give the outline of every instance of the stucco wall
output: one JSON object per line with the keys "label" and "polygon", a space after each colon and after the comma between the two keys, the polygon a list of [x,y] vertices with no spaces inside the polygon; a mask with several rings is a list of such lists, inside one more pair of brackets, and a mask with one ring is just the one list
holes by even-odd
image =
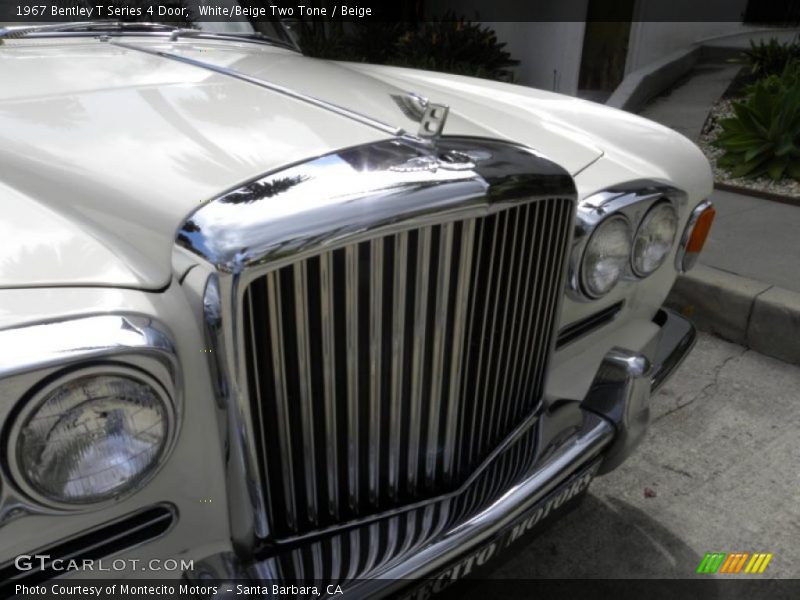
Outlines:
{"label": "stucco wall", "polygon": [[507,43],[507,48],[515,59],[522,61],[516,72],[517,83],[573,95],[577,90],[585,22],[496,22],[488,23],[497,33],[499,39]]}
{"label": "stucco wall", "polygon": [[[517,83],[574,95],[577,91],[586,22],[547,21],[567,14],[574,15],[585,14],[589,0],[562,0],[570,3],[568,12],[557,1],[521,3],[517,0],[472,0],[425,0],[426,12],[440,15],[447,11],[476,20],[490,7],[491,13],[512,15],[520,19],[528,18],[532,21],[504,22],[486,22],[497,31],[499,40],[506,42],[508,50],[522,63],[517,70]],[[748,31],[740,21],[749,0],[636,0],[634,9],[625,68],[626,75],[662,59],[679,50],[687,48],[711,38]],[[729,19],[728,21],[680,22],[664,22],[665,14],[691,14],[695,13]],[[702,3],[698,13],[698,2]]]}

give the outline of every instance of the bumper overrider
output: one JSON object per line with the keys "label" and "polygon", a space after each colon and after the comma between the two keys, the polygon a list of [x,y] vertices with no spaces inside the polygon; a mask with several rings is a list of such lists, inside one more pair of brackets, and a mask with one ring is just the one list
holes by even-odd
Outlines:
{"label": "bumper overrider", "polygon": [[[560,440],[529,476],[515,485],[490,506],[467,521],[440,535],[412,557],[373,573],[370,579],[353,582],[345,588],[346,597],[374,597],[378,595],[397,595],[404,598],[424,598],[473,573],[546,520],[573,499],[585,492],[594,476],[608,472],[623,462],[643,439],[648,425],[651,398],[687,355],[695,343],[696,331],[690,322],[674,312],[664,309],[659,311],[654,320],[661,329],[644,353],[615,348],[607,354],[585,399],[581,404],[583,421],[569,437]],[[192,577],[221,580],[218,597],[235,596],[238,585],[251,580],[253,585],[265,585],[266,561],[240,565],[228,555],[212,557],[196,567]]]}

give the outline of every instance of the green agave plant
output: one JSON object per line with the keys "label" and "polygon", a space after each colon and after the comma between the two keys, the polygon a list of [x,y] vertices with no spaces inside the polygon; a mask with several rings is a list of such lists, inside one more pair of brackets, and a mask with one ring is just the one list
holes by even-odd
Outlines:
{"label": "green agave plant", "polygon": [[713,143],[726,152],[718,161],[718,165],[728,169],[734,177],[756,177],[766,174],[775,181],[787,176],[800,180],[800,81],[795,80],[789,87],[775,86],[773,82],[758,83],[752,86],[751,92],[743,102],[733,102],[735,117],[721,120],[722,132]]}
{"label": "green agave plant", "polygon": [[796,41],[781,43],[775,37],[766,42],[761,41],[757,44],[751,40],[751,49],[743,52],[751,66],[751,72],[761,79],[770,75],[779,75],[787,63],[800,58],[800,43]]}

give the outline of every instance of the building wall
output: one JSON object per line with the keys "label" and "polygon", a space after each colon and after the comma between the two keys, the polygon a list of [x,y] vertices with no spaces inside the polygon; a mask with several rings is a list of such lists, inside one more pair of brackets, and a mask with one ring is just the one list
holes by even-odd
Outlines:
{"label": "building wall", "polygon": [[[559,8],[559,1],[568,2],[570,15],[585,15],[589,0],[559,0],[521,3],[516,0],[474,0],[425,0],[426,13],[440,15],[448,11],[475,20],[480,20],[482,8],[491,7],[491,12],[530,20],[514,22],[487,22],[497,33],[499,39],[507,44],[507,48],[521,63],[516,71],[517,83],[568,94],[577,94],[585,27],[585,21],[549,21],[565,14],[564,10]],[[626,75],[679,50],[714,37],[746,31],[740,20],[749,0],[636,0],[634,9],[625,68]],[[701,3],[703,13],[730,20],[721,22],[663,22],[665,6],[673,14],[680,13],[682,4],[689,15],[697,6]]]}
{"label": "building wall", "polygon": [[521,61],[516,70],[516,81],[521,84],[567,94],[575,94],[577,90],[585,22],[492,22],[486,24],[495,30],[499,40],[507,43],[506,48],[513,57]]}
{"label": "building wall", "polygon": [[[515,22],[499,21],[484,21],[497,32],[499,41],[508,43],[506,47],[513,57],[522,62],[516,71],[517,83],[569,94],[576,93],[585,26],[583,21],[566,22],[557,20],[564,17],[564,10],[559,1],[481,0],[425,0],[425,10],[430,15],[442,15],[448,11],[478,22],[488,13],[515,18]],[[589,0],[568,0],[570,15],[585,15]]]}

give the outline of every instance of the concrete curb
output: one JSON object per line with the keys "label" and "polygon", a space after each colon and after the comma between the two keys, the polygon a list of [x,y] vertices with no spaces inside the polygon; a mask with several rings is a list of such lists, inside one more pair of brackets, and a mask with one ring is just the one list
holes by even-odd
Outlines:
{"label": "concrete curb", "polygon": [[679,277],[667,299],[667,305],[690,318],[698,328],[751,348],[763,354],[796,364],[800,364],[800,293],[794,292],[701,264],[690,272]]}
{"label": "concrete curb", "polygon": [[730,184],[718,181],[713,184],[715,189],[763,199],[778,203],[791,205],[800,207],[800,198],[752,188]]}

